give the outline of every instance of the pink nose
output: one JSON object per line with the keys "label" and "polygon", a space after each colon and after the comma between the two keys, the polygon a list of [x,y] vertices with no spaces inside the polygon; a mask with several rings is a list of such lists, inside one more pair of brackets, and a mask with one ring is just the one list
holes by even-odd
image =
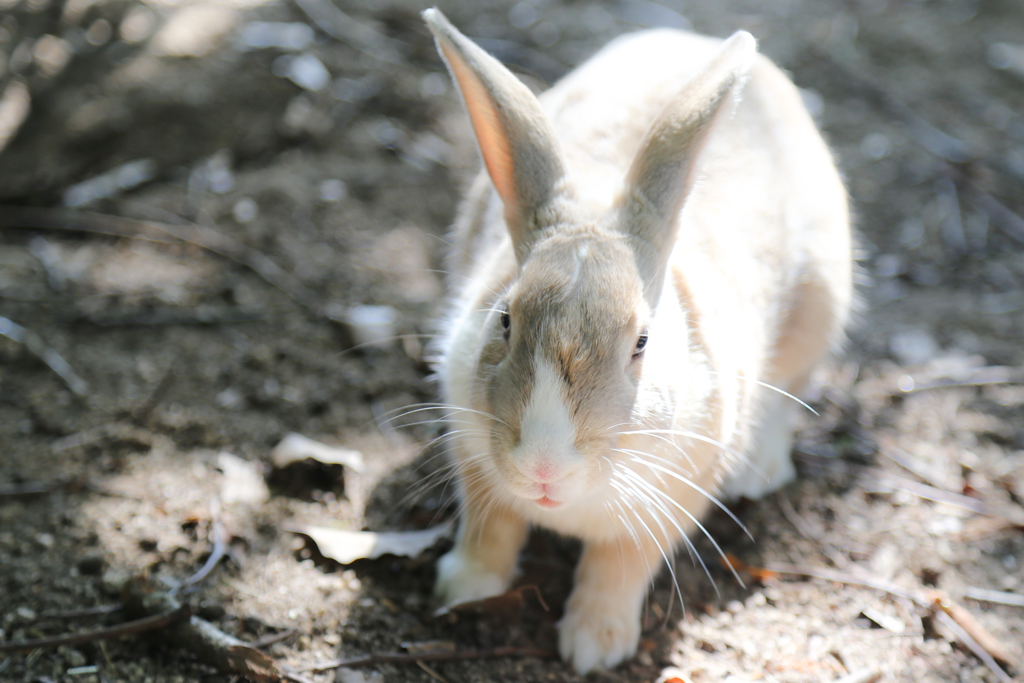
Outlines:
{"label": "pink nose", "polygon": [[533,466],[528,470],[529,476],[537,482],[544,484],[558,480],[561,476],[557,467],[546,461],[541,461]]}

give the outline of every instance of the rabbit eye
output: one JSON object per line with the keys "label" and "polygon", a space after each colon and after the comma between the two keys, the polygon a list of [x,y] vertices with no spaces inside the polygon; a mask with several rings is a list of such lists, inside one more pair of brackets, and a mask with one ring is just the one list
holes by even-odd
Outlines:
{"label": "rabbit eye", "polygon": [[647,344],[648,340],[648,335],[646,331],[638,336],[632,355],[632,357],[635,358],[639,357],[643,352]]}
{"label": "rabbit eye", "polygon": [[508,311],[503,311],[500,316],[500,323],[503,330],[507,339],[510,331],[511,325],[511,320],[510,315]]}

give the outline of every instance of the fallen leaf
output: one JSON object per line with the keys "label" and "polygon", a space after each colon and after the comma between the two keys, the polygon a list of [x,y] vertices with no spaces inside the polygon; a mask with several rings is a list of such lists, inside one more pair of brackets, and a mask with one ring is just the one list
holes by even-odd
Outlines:
{"label": "fallen leaf", "polygon": [[224,504],[239,503],[259,504],[268,500],[270,495],[266,483],[256,468],[256,464],[242,459],[228,452],[222,452],[218,455],[217,466],[224,472],[224,479],[221,486],[220,497]]}
{"label": "fallen leaf", "polygon": [[284,468],[294,463],[308,459],[312,459],[324,464],[332,464],[343,465],[357,472],[363,472],[364,464],[362,453],[358,451],[331,446],[308,438],[300,434],[292,432],[287,434],[270,453],[271,464],[276,468]]}
{"label": "fallen leaf", "polygon": [[669,667],[665,669],[664,668],[655,683],[692,683],[691,679],[683,672],[683,670],[676,667]]}
{"label": "fallen leaf", "polygon": [[447,523],[432,528],[416,531],[383,532],[351,531],[299,524],[289,524],[282,527],[286,531],[307,536],[314,541],[323,556],[343,564],[349,564],[360,559],[374,559],[384,555],[415,557],[433,545],[439,539],[449,533],[452,525]]}
{"label": "fallen leaf", "polygon": [[276,683],[286,679],[286,675],[278,668],[276,662],[262,652],[246,646],[232,646],[227,649],[226,660],[230,671],[242,674],[248,678],[259,683]]}
{"label": "fallen leaf", "polygon": [[549,611],[548,607],[536,585],[523,585],[498,595],[476,600],[471,600],[460,602],[440,608],[434,612],[434,616],[443,616],[450,613],[472,612],[480,614],[492,614],[511,617],[516,615],[521,611],[524,601],[524,593],[528,591],[534,592],[545,611]]}
{"label": "fallen leaf", "polygon": [[739,573],[745,574],[754,580],[762,584],[770,582],[779,578],[779,573],[767,569],[750,566],[739,560],[737,556],[731,553],[726,553],[724,558],[720,560],[723,567],[728,570],[731,569]]}

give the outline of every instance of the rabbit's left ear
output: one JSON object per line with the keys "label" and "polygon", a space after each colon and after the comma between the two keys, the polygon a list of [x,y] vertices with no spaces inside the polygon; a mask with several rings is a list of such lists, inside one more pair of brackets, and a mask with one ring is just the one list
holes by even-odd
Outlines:
{"label": "rabbit's left ear", "polygon": [[695,162],[716,120],[730,112],[735,93],[740,89],[756,54],[755,39],[746,31],[738,31],[725,41],[712,62],[669,102],[648,131],[626,177],[626,191],[619,208],[625,212],[620,221],[620,229],[637,237],[649,246],[653,259],[663,255],[666,260],[674,245],[679,213],[696,180]]}
{"label": "rabbit's left ear", "polygon": [[499,62],[455,29],[440,11],[434,8],[423,11],[422,15],[436,40],[438,48],[461,92],[489,175],[504,204],[506,222],[514,248],[517,262],[521,264],[530,250],[533,229],[538,227],[537,214],[565,189],[565,163],[553,128],[539,102],[529,89]]}

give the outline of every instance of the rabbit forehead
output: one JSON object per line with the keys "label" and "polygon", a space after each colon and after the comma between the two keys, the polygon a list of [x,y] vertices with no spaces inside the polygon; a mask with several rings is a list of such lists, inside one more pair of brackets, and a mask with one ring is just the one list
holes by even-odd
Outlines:
{"label": "rabbit forehead", "polygon": [[[562,235],[544,241],[536,246],[509,296],[512,324],[517,330],[511,354],[520,365],[532,367],[541,358],[558,371],[570,396],[581,391],[585,393],[608,388],[621,378],[637,333],[647,322],[648,312],[631,250],[620,236],[591,233],[582,235]],[[574,400],[576,409],[587,409]]]}
{"label": "rabbit forehead", "polygon": [[643,282],[637,270],[634,254],[625,238],[617,234],[601,232],[591,226],[573,230],[560,230],[535,245],[508,297],[511,309],[520,324],[539,334],[542,328],[550,335],[595,337],[596,333],[635,327],[638,318],[647,314],[643,298]]}

